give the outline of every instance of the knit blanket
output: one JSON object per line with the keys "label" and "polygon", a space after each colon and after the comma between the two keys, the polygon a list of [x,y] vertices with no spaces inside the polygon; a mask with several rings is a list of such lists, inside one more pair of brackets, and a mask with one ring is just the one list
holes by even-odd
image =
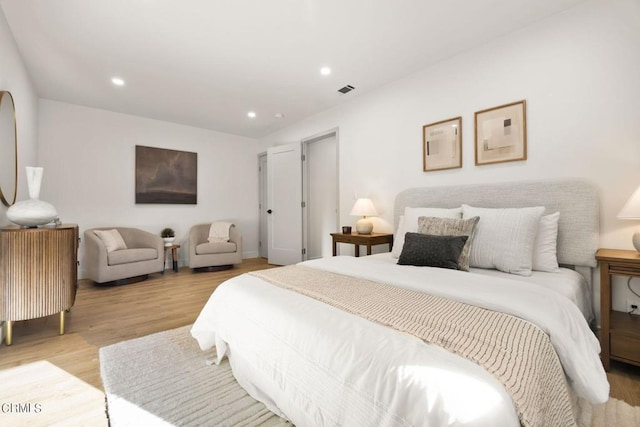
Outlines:
{"label": "knit blanket", "polygon": [[521,423],[524,427],[561,426],[576,426],[569,392],[562,366],[547,334],[531,323],[510,315],[415,291],[298,265],[284,267],[249,273],[274,285],[297,292],[361,317],[412,335],[428,343],[437,345],[477,363],[497,378],[511,395]]}

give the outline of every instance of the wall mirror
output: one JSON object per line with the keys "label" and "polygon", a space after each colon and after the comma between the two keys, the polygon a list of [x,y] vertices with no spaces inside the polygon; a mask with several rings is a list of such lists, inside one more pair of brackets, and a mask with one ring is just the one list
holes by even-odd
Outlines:
{"label": "wall mirror", "polygon": [[16,127],[15,106],[13,98],[10,92],[6,91],[0,91],[0,199],[4,205],[10,206],[15,203],[17,188],[17,134]]}

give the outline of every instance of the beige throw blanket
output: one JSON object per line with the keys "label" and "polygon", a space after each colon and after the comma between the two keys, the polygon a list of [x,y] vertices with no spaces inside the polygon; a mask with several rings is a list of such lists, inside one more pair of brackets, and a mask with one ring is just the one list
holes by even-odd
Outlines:
{"label": "beige throw blanket", "polygon": [[208,238],[208,243],[217,243],[228,242],[230,238],[230,228],[235,226],[230,222],[217,221],[219,222],[213,222],[210,227]]}
{"label": "beige throw blanket", "polygon": [[296,265],[250,273],[280,287],[295,291],[364,318],[412,335],[428,343],[435,344],[477,363],[497,378],[511,395],[522,426],[576,426],[568,388],[562,367],[548,336],[536,326],[519,318],[447,299],[388,285],[302,266]]}

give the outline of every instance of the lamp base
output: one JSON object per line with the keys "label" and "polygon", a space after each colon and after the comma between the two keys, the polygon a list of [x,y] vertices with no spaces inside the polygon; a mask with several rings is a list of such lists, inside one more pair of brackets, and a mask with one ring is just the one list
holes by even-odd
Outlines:
{"label": "lamp base", "polygon": [[632,239],[633,244],[635,248],[639,253],[640,251],[640,232],[635,232]]}
{"label": "lamp base", "polygon": [[356,230],[358,234],[368,235],[372,233],[373,228],[373,224],[370,220],[366,218],[361,218],[363,219],[359,219],[356,223]]}

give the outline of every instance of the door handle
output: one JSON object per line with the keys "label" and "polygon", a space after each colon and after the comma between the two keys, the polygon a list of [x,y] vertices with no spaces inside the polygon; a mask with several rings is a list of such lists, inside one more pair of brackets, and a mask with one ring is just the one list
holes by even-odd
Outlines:
{"label": "door handle", "polygon": [[273,211],[270,209],[268,209],[267,212],[268,214],[272,214]]}

